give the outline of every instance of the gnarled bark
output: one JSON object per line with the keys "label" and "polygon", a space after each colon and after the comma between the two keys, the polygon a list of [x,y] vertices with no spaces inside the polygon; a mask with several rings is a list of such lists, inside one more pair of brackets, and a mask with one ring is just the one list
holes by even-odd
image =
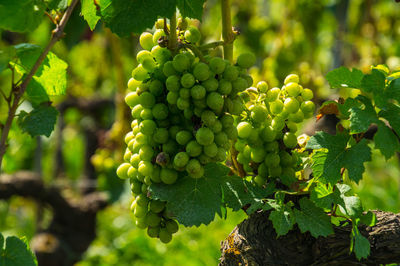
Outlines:
{"label": "gnarled bark", "polygon": [[96,236],[96,213],[107,206],[107,199],[104,194],[97,192],[87,194],[80,199],[73,202],[63,196],[60,190],[55,187],[47,187],[36,173],[20,171],[12,175],[0,175],[0,200],[8,199],[13,196],[21,196],[31,198],[43,204],[52,208],[53,216],[50,226],[35,235],[31,246],[37,257],[40,266],[72,266],[76,262],[80,260],[82,256]]}
{"label": "gnarled bark", "polygon": [[221,249],[222,255],[220,259],[220,266],[245,265],[364,265],[376,265],[400,262],[400,214],[395,214],[387,212],[375,211],[377,218],[377,223],[374,227],[360,226],[360,232],[371,242],[371,252],[369,258],[359,261],[355,258],[354,253],[349,253],[351,226],[334,227],[335,234],[325,238],[321,237],[317,238],[312,237],[309,233],[302,234],[297,228],[289,232],[287,235],[277,238],[276,234],[271,222],[268,219],[268,212],[261,212],[253,214],[247,219],[238,225],[225,240],[221,242]]}

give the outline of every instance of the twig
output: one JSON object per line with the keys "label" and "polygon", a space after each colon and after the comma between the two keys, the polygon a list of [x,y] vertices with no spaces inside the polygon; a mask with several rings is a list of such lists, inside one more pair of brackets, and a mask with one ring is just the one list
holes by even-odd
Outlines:
{"label": "twig", "polygon": [[229,60],[227,61],[233,62],[233,46],[234,34],[232,30],[231,14],[230,9],[230,0],[221,0],[222,30],[222,35],[224,43],[223,48],[224,46],[224,59]]}
{"label": "twig", "polygon": [[[176,31],[177,25],[176,12],[174,12],[174,13],[170,19],[170,29],[168,43],[168,47],[173,53],[176,51],[177,45],[177,35]],[[165,27],[165,23],[164,21],[164,25]]]}
{"label": "twig", "polygon": [[37,60],[29,73],[23,81],[21,85],[15,88],[17,90],[12,90],[14,97],[11,107],[8,112],[8,116],[1,135],[0,142],[0,173],[1,171],[2,160],[6,150],[6,141],[8,137],[9,132],[20,100],[22,96],[25,92],[28,85],[37,71],[51,49],[57,41],[61,39],[65,27],[71,15],[74,8],[79,0],[73,0],[71,4],[67,9],[62,18],[60,22],[57,26],[55,30],[53,30],[52,35],[50,41]]}
{"label": "twig", "polygon": [[202,45],[197,48],[202,51],[210,49],[214,49],[220,46],[222,46],[226,43],[223,41],[215,41],[217,42],[213,42]]}

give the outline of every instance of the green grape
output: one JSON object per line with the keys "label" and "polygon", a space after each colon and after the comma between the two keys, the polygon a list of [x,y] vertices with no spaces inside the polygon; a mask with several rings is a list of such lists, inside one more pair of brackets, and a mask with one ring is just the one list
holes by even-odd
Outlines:
{"label": "green grape", "polygon": [[186,151],[190,157],[195,157],[199,156],[202,152],[202,147],[197,141],[193,140],[186,145]]}
{"label": "green grape", "polygon": [[268,175],[268,168],[266,164],[265,163],[261,163],[261,165],[260,163],[257,169],[258,175],[259,175],[263,177],[267,177]]}
{"label": "green grape", "polygon": [[209,65],[209,66],[214,73],[218,74],[222,74],[224,72],[226,64],[225,64],[224,60],[218,57],[214,57],[210,60]]}
{"label": "green grape", "polygon": [[199,161],[196,159],[191,159],[186,166],[186,170],[190,177],[195,178],[201,178],[204,174],[204,169],[201,165]]}
{"label": "green grape", "polygon": [[173,59],[172,63],[174,68],[177,72],[184,72],[184,71],[189,69],[190,65],[190,61],[188,57],[184,54],[177,54]]}
{"label": "green grape", "polygon": [[303,92],[302,90],[301,95],[304,101],[309,101],[314,97],[313,92],[312,90],[305,88],[307,89],[303,89]]}
{"label": "green grape", "polygon": [[230,146],[229,141],[227,134],[224,132],[220,132],[216,134],[215,135],[215,141],[214,139],[215,143],[219,146],[222,146],[227,143],[228,143]]}
{"label": "green grape", "polygon": [[239,152],[237,156],[237,160],[240,164],[245,165],[243,164],[248,164],[250,161],[250,159],[245,156],[242,152]]}
{"label": "green grape", "polygon": [[265,142],[272,142],[276,137],[276,132],[271,126],[267,126],[261,130],[260,135],[261,139]]}
{"label": "green grape", "polygon": [[266,101],[269,102],[271,102],[276,101],[280,94],[281,90],[279,88],[275,87],[267,91],[266,97]]}
{"label": "green grape", "polygon": [[195,136],[197,141],[200,145],[206,146],[209,145],[214,142],[214,133],[209,128],[203,127],[199,129],[198,129]]}
{"label": "green grape", "polygon": [[179,97],[177,100],[177,104],[176,102],[177,107],[181,110],[184,110],[190,107],[190,103],[189,100],[185,99]]}
{"label": "green grape", "polygon": [[232,82],[233,93],[235,93],[235,94],[243,91],[247,88],[248,84],[246,80],[240,77],[239,77],[233,81]]}
{"label": "green grape", "polygon": [[259,93],[267,93],[268,89],[268,85],[265,81],[261,81],[257,83],[257,86],[256,86]]}
{"label": "green grape", "polygon": [[265,162],[264,160],[265,165],[269,168],[271,168],[279,166],[280,162],[280,158],[278,154],[274,153],[268,153],[265,157]]}
{"label": "green grape", "polygon": [[234,123],[234,119],[232,115],[228,114],[224,114],[220,119],[220,121],[223,127],[224,128],[232,126]]}
{"label": "green grape", "polygon": [[145,108],[145,110],[144,108],[140,114],[141,119],[146,120],[152,119],[153,117],[152,110],[147,108]]}
{"label": "green grape", "polygon": [[227,65],[223,73],[223,78],[229,81],[233,81],[237,79],[239,74],[237,67],[229,65]]}
{"label": "green grape", "polygon": [[147,206],[143,207],[139,205],[136,205],[135,210],[134,208],[134,213],[135,217],[140,218],[144,218],[146,215],[148,211]]}
{"label": "green grape", "polygon": [[218,92],[223,95],[229,95],[231,93],[232,89],[232,83],[224,79],[221,79],[219,82]]}
{"label": "green grape", "polygon": [[162,145],[162,151],[163,151],[169,154],[174,154],[178,150],[178,146],[176,142],[174,140],[170,139],[166,143]]}
{"label": "green grape", "polygon": [[284,103],[280,100],[276,100],[274,101],[269,103],[269,106],[271,114],[276,115],[280,114],[283,110],[284,106]]}
{"label": "green grape", "polygon": [[179,131],[176,135],[176,139],[177,143],[181,145],[185,145],[193,138],[192,133],[188,132],[190,131],[181,130],[183,131]]}
{"label": "green grape", "polygon": [[246,122],[240,122],[237,126],[238,135],[239,137],[244,139],[248,138],[253,130],[253,129],[250,123]]}
{"label": "green grape", "polygon": [[221,147],[218,148],[218,152],[217,154],[213,159],[217,162],[222,162],[226,160],[227,156],[226,149]]}
{"label": "green grape", "polygon": [[139,153],[141,160],[148,161],[152,160],[151,159],[154,155],[154,151],[151,146],[147,145],[144,145],[140,148]]}
{"label": "green grape", "polygon": [[152,200],[149,205],[149,209],[154,213],[159,213],[163,211],[165,207],[166,203],[166,202],[158,200]]}
{"label": "green grape", "polygon": [[222,131],[222,125],[220,121],[216,120],[216,122],[212,125],[209,127],[214,134],[218,133]]}
{"label": "green grape", "polygon": [[161,222],[161,217],[157,214],[150,211],[149,211],[146,216],[146,221],[148,225],[148,226],[153,227],[159,226]]}
{"label": "green grape", "polygon": [[126,179],[130,178],[128,176],[128,171],[129,167],[130,167],[132,166],[128,163],[122,163],[118,168],[116,172],[118,177],[122,179]]}
{"label": "green grape", "polygon": [[297,145],[297,138],[295,134],[291,132],[286,132],[284,135],[283,140],[284,144],[287,148],[292,149],[296,147]]}
{"label": "green grape", "polygon": [[179,229],[178,223],[174,220],[167,220],[165,225],[168,232],[172,234],[176,233]]}
{"label": "green grape", "polygon": [[136,197],[136,204],[143,207],[143,208],[147,208],[147,207],[149,203],[149,198],[146,196],[142,194]]}
{"label": "green grape", "polygon": [[141,132],[146,135],[152,135],[155,130],[157,126],[155,122],[152,120],[143,120],[140,124],[140,132]]}
{"label": "green grape", "polygon": [[224,128],[224,131],[230,140],[236,140],[238,136],[238,132],[237,128],[233,125],[232,126]]}
{"label": "green grape", "polygon": [[206,89],[207,92],[212,92],[217,90],[219,86],[219,84],[218,80],[212,77],[206,80],[201,82],[202,86]]}
{"label": "green grape", "polygon": [[139,166],[139,164],[141,160],[140,155],[138,153],[134,153],[134,155],[133,153],[130,159],[130,163],[133,167],[138,168]]}
{"label": "green grape", "polygon": [[276,167],[268,168],[269,175],[273,177],[279,177],[282,173],[282,168],[279,166]]}
{"label": "green grape", "polygon": [[289,186],[297,180],[296,178],[296,174],[295,170],[291,167],[285,167],[287,168],[283,168],[282,173],[280,176],[282,183],[288,186]]}
{"label": "green grape", "polygon": [[167,77],[175,75],[177,75],[177,72],[173,66],[173,65],[172,61],[170,61],[166,62],[163,66],[163,70],[162,70],[164,75]]}
{"label": "green grape", "polygon": [[132,108],[139,104],[139,97],[136,92],[131,92],[126,95],[125,100],[126,104]]}
{"label": "green grape", "polygon": [[216,156],[218,152],[218,148],[216,144],[214,143],[211,144],[206,146],[204,146],[204,151],[203,149],[204,154],[210,157],[212,157]]}
{"label": "green grape", "polygon": [[145,108],[152,108],[154,105],[156,101],[154,95],[149,92],[142,92],[144,93],[140,94],[139,99],[140,104]]}
{"label": "green grape", "polygon": [[300,93],[300,88],[299,84],[292,82],[291,82],[286,85],[285,84],[285,89],[287,92],[289,96],[293,97],[297,97]]}
{"label": "green grape", "polygon": [[311,101],[305,101],[303,102],[302,102],[300,107],[304,114],[305,113],[313,113],[315,109],[315,104]]}
{"label": "green grape", "polygon": [[165,128],[170,126],[170,120],[168,119],[164,119],[162,120],[156,120],[157,126],[159,127],[163,127]]}
{"label": "green grape", "polygon": [[254,65],[256,61],[256,57],[255,56],[253,53],[243,53],[239,55],[237,59],[237,63],[240,67],[245,68],[249,68]]}
{"label": "green grape", "polygon": [[202,165],[205,165],[212,162],[212,159],[208,156],[203,153],[201,155],[197,157],[197,158]]}
{"label": "green grape", "polygon": [[204,81],[208,79],[210,75],[210,69],[208,65],[204,63],[201,62],[197,64],[196,65],[193,70],[193,74],[196,79],[200,81]]}
{"label": "green grape", "polygon": [[[171,58],[171,53],[169,49],[160,47],[161,46],[157,45],[152,48],[151,52],[157,63],[161,65],[170,60]],[[153,36],[155,36],[154,34]]]}
{"label": "green grape", "polygon": [[217,119],[214,112],[208,110],[204,110],[201,115],[201,119],[204,124],[209,127],[213,125],[214,125],[217,120]]}
{"label": "green grape", "polygon": [[131,140],[135,138],[135,137],[132,132],[128,132],[125,137],[124,140],[127,145]]}
{"label": "green grape", "polygon": [[153,39],[153,45],[157,45],[159,40],[162,36],[166,36],[166,35],[163,28],[159,29],[157,29],[154,33],[153,37],[152,41]]}
{"label": "green grape", "polygon": [[289,115],[288,120],[296,123],[301,123],[304,119],[304,113],[299,109],[296,113],[292,114]]}
{"label": "green grape", "polygon": [[169,76],[166,81],[166,86],[167,90],[171,92],[175,92],[179,91],[180,87],[180,78],[178,76],[174,75],[170,76]]}
{"label": "green grape", "polygon": [[263,123],[267,118],[268,114],[268,110],[264,106],[260,105],[255,105],[251,110],[251,118],[255,121],[253,122],[259,123]]}
{"label": "green grape", "polygon": [[132,155],[131,151],[128,149],[127,149],[124,154],[124,160],[125,162],[129,162],[130,158]]}
{"label": "green grape", "polygon": [[164,29],[164,19],[162,18],[159,19],[158,18],[155,24],[155,28],[158,29]]}
{"label": "green grape", "polygon": [[179,94],[181,98],[185,99],[189,99],[190,97],[190,89],[186,88],[182,88],[179,90]]}
{"label": "green grape", "polygon": [[128,89],[131,91],[135,91],[137,87],[141,84],[141,81],[138,81],[133,78],[130,78],[128,82]]}
{"label": "green grape", "polygon": [[181,81],[181,85],[185,88],[191,88],[195,83],[195,79],[193,75],[189,73],[185,73],[181,78],[180,83]]}
{"label": "green grape", "polygon": [[195,27],[190,26],[186,31],[185,30],[184,36],[186,40],[187,41],[191,43],[195,43],[199,42],[201,38],[201,34],[199,30]]}
{"label": "green grape", "polygon": [[153,72],[156,69],[157,65],[153,58],[148,58],[144,59],[142,63],[142,67],[147,71],[149,72]]}
{"label": "green grape", "polygon": [[152,174],[150,176],[151,181],[155,183],[159,183],[161,182],[160,175],[160,171],[161,171],[159,167],[154,167]]}
{"label": "green grape", "polygon": [[164,167],[169,164],[170,160],[170,157],[168,153],[164,152],[161,152],[157,154],[155,163],[161,166]]}
{"label": "green grape", "polygon": [[133,118],[138,119],[140,119],[140,115],[143,109],[144,109],[142,105],[139,104],[137,105],[136,106],[132,108],[132,112],[131,113]]}
{"label": "green grape", "polygon": [[286,124],[286,125],[289,130],[289,131],[294,133],[297,132],[297,125],[296,123],[291,121],[287,121]]}
{"label": "green grape", "polygon": [[171,184],[175,183],[178,177],[178,174],[176,170],[166,168],[162,168],[160,173],[160,177],[163,183],[167,184]]}
{"label": "green grape", "polygon": [[277,141],[274,141],[270,142],[265,143],[265,145],[264,146],[266,151],[271,152],[275,152],[279,150],[279,143]]}
{"label": "green grape", "polygon": [[298,100],[292,97],[288,97],[290,98],[286,98],[284,102],[284,106],[285,110],[289,112],[290,113],[296,113],[299,109],[300,106]]}
{"label": "green grape", "polygon": [[251,150],[251,157],[250,155],[251,160],[257,163],[260,163],[265,160],[264,159],[266,155],[266,153],[263,147],[256,147]]}
{"label": "green grape", "polygon": [[247,74],[242,74],[241,77],[242,78],[245,80],[246,80],[247,84],[246,88],[248,87],[252,87],[254,82],[253,78],[249,75]]}
{"label": "green grape", "polygon": [[204,98],[206,94],[206,90],[203,86],[199,85],[196,85],[191,88],[190,92],[193,99],[199,100]]}
{"label": "green grape", "polygon": [[137,195],[141,193],[141,186],[142,184],[138,181],[132,179],[130,180],[131,184],[131,191],[132,193]]}
{"label": "green grape", "polygon": [[152,109],[152,115],[153,115],[155,119],[162,120],[167,118],[168,116],[168,109],[167,105],[166,105],[162,103],[156,103]]}
{"label": "green grape", "polygon": [[279,152],[280,160],[280,165],[284,167],[291,166],[293,165],[293,159],[291,155],[287,152],[283,150]]}
{"label": "green grape", "polygon": [[191,120],[191,117],[192,119],[194,113],[193,112],[191,109],[185,109],[184,112],[184,116],[187,120]]}
{"label": "green grape", "polygon": [[260,175],[258,175],[254,177],[254,181],[258,186],[262,186],[265,185],[265,184],[267,180],[266,178]]}
{"label": "green grape", "polygon": [[152,238],[157,238],[159,235],[160,229],[161,228],[157,226],[155,227],[148,227],[147,230],[147,235]]}
{"label": "green grape", "polygon": [[167,102],[172,105],[173,104],[177,104],[177,101],[179,97],[179,93],[174,91],[170,91],[167,95]]}
{"label": "green grape", "polygon": [[285,124],[284,119],[280,118],[282,117],[277,116],[273,118],[271,123],[271,127],[272,127],[274,131],[278,132],[282,130],[284,128]]}
{"label": "green grape", "polygon": [[163,83],[159,80],[155,79],[150,82],[149,89],[150,93],[151,93],[155,96],[160,96],[163,92]]}
{"label": "green grape", "polygon": [[[206,99],[204,98],[199,100],[193,99],[193,103],[195,107],[202,110],[206,108],[207,106]],[[200,115],[201,117],[201,114]]]}
{"label": "green grape", "polygon": [[175,167],[181,168],[185,167],[189,161],[189,157],[187,153],[185,152],[180,152],[175,155],[173,163]]}
{"label": "green grape", "polygon": [[187,29],[188,25],[188,22],[186,18],[178,18],[178,22],[177,23],[178,29],[183,31]]}
{"label": "green grape", "polygon": [[[240,152],[243,152],[246,145],[246,142],[241,140],[237,140],[234,145],[235,149]],[[216,139],[217,141],[217,137],[216,135]]]}
{"label": "green grape", "polygon": [[172,139],[176,139],[176,137],[177,133],[182,129],[178,126],[173,126],[169,128],[169,134]]}
{"label": "green grape", "polygon": [[144,50],[142,50],[138,52],[136,56],[137,61],[141,64],[142,64],[145,59],[153,59],[153,58],[152,54],[148,51]]}
{"label": "green grape", "polygon": [[142,65],[143,64],[139,64],[132,72],[132,76],[135,80],[142,81],[143,81],[149,77],[148,72]]}
{"label": "green grape", "polygon": [[144,176],[149,176],[151,175],[153,170],[153,166],[151,162],[149,161],[141,161],[139,164],[138,170],[140,174],[142,174]]}
{"label": "green grape", "polygon": [[222,95],[216,92],[213,92],[209,93],[206,100],[207,104],[207,106],[211,108],[213,110],[218,113],[219,112],[222,110],[224,104],[224,100]]}
{"label": "green grape", "polygon": [[284,83],[286,85],[292,82],[295,83],[299,83],[299,76],[295,74],[291,74],[289,75],[285,78]]}
{"label": "green grape", "polygon": [[169,243],[172,239],[172,234],[168,232],[169,231],[165,228],[161,228],[159,232],[159,238],[161,242],[165,244]]}

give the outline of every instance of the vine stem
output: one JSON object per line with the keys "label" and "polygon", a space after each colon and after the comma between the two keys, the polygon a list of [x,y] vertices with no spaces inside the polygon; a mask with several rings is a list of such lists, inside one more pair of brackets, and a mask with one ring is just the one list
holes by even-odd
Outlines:
{"label": "vine stem", "polygon": [[73,0],[70,5],[65,12],[60,22],[53,31],[52,36],[48,44],[39,57],[36,61],[34,65],[26,77],[23,81],[21,85],[12,87],[12,91],[11,93],[13,97],[10,97],[10,102],[12,101],[11,107],[9,109],[8,114],[5,125],[4,125],[0,139],[0,173],[1,171],[2,161],[7,147],[6,143],[11,126],[21,99],[26,90],[28,85],[51,49],[57,41],[61,39],[63,36],[64,29],[72,13],[74,8],[79,0]]}
{"label": "vine stem", "polygon": [[168,44],[168,48],[172,51],[176,51],[177,45],[177,36],[176,31],[177,25],[176,12],[176,10],[170,19],[170,27]]}
{"label": "vine stem", "polygon": [[221,0],[221,4],[222,26],[222,35],[224,43],[223,45],[224,55],[224,59],[229,60],[232,64],[233,60],[233,46],[234,34],[232,30],[231,14],[230,9],[231,3],[230,5],[230,0]]}

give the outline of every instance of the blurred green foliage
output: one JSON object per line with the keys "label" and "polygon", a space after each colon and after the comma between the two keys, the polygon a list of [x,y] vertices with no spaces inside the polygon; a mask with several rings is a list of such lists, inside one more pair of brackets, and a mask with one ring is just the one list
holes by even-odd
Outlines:
{"label": "blurred green foliage", "polygon": [[[322,76],[330,70],[341,65],[358,67],[364,70],[375,64],[386,64],[393,70],[400,68],[400,5],[391,0],[374,1],[316,0],[283,1],[279,0],[232,0],[232,11],[233,23],[241,33],[235,43],[235,55],[246,50],[257,54],[257,65],[250,70],[255,82],[265,79],[271,87],[280,84],[288,73],[299,73],[301,82],[315,92],[318,103],[327,98],[350,95],[358,92],[346,90],[337,91],[329,89]],[[116,202],[98,215],[97,237],[79,265],[216,265],[220,254],[219,244],[239,222],[246,218],[244,213],[228,213],[228,220],[218,219],[208,227],[192,228],[181,228],[171,244],[165,245],[154,239],[148,238],[145,231],[135,229],[129,209],[129,185],[116,179],[112,161],[109,170],[97,171],[98,181],[96,186],[101,190],[108,192]],[[23,169],[41,171],[44,180],[48,183],[59,183],[77,192],[84,177],[86,142],[84,131],[96,128],[99,149],[106,147],[107,132],[114,122],[115,110],[105,109],[93,115],[72,106],[62,116],[64,126],[61,133],[58,127],[49,138],[33,139],[13,126],[9,139],[9,145],[3,166],[4,172],[10,173]],[[117,40],[119,48],[113,51],[111,35],[99,24],[93,33],[88,29],[77,8],[66,31],[67,37],[53,48],[53,52],[69,64],[67,96],[51,98],[57,107],[67,99],[83,99],[89,101],[96,99],[113,99],[118,89],[118,74],[128,80],[131,71],[136,64],[135,55],[139,48],[137,35]],[[400,211],[400,182],[399,157],[386,161],[381,154],[375,153],[372,162],[366,164],[367,172],[360,184],[354,187],[367,209],[378,209],[396,212]],[[0,202],[0,231],[7,235],[13,234],[32,238],[38,226],[37,204],[26,199],[14,198],[8,202]],[[28,34],[19,34],[0,31],[0,48],[23,42],[29,42],[43,46],[47,43],[53,25],[45,20],[36,30]],[[201,25],[197,20],[191,23],[199,25],[205,42],[220,40],[220,8],[217,0],[208,0]],[[0,73],[0,87],[5,91],[9,90],[11,75],[10,70]],[[56,173],[58,143],[62,139],[61,152],[64,164],[62,173]],[[6,103],[0,99],[0,122],[5,120],[7,112]],[[45,211],[40,225],[44,227],[51,217],[51,211]],[[122,70],[116,66],[116,54],[122,63]],[[31,110],[29,104],[23,104],[19,110]],[[122,154],[109,154],[117,162]],[[221,50],[215,49],[212,54],[221,54]]]}

